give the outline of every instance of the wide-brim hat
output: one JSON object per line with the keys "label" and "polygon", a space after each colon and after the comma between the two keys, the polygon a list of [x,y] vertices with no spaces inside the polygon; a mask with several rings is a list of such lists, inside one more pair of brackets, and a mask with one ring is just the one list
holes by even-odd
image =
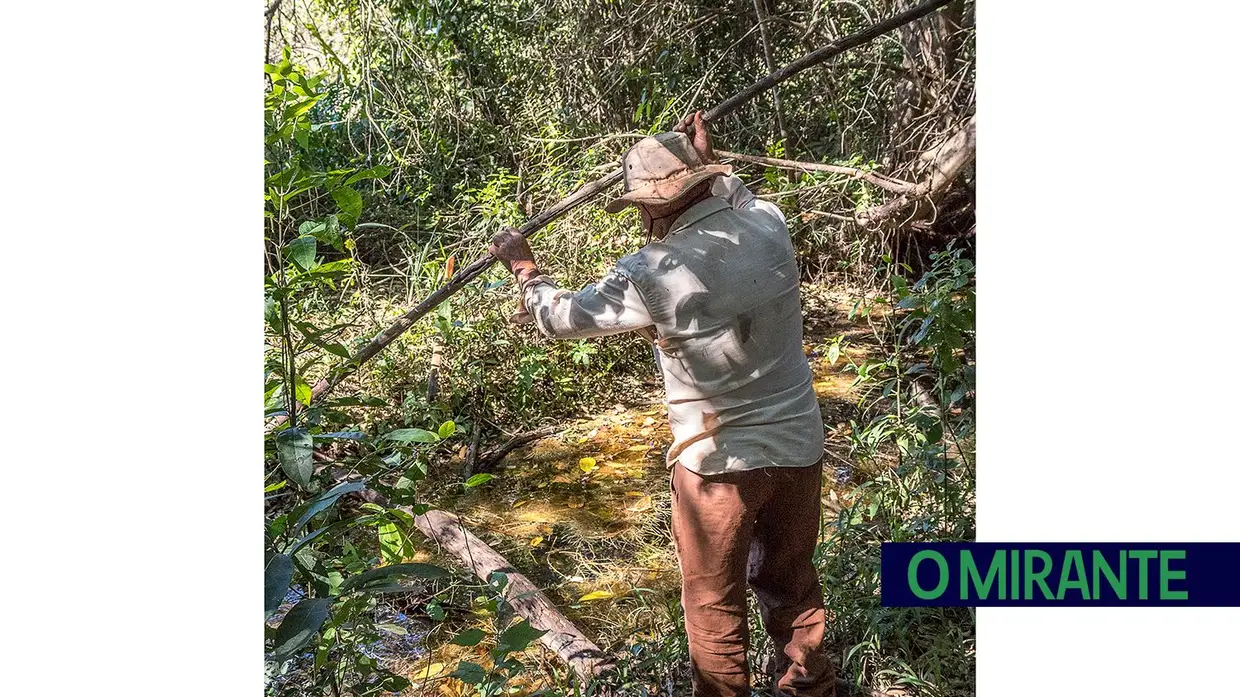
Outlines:
{"label": "wide-brim hat", "polygon": [[667,205],[681,198],[701,182],[733,173],[729,165],[703,163],[687,135],[677,132],[667,132],[641,139],[623,155],[622,164],[624,171],[625,193],[606,204],[604,208],[608,213],[616,213],[633,204]]}

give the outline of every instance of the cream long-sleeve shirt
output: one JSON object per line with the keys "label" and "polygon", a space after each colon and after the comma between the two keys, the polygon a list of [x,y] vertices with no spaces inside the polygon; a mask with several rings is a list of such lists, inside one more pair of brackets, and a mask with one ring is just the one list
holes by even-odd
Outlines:
{"label": "cream long-sleeve shirt", "polygon": [[561,290],[545,275],[526,283],[523,298],[541,333],[556,339],[593,337],[646,329],[655,331],[673,438],[667,461],[705,475],[767,467],[812,466],[822,457],[824,429],[808,362],[804,354],[798,271],[784,215],[776,205],[756,198],[735,175],[715,179],[710,197],[683,211],[664,238],[618,260],[614,268],[595,283],[575,293]]}

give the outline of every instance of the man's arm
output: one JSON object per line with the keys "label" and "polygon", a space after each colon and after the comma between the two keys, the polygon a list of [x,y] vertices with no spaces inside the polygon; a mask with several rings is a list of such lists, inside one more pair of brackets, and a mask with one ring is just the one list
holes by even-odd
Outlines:
{"label": "man's arm", "polygon": [[642,298],[635,286],[619,269],[613,269],[596,282],[575,293],[559,289],[554,281],[539,271],[526,241],[515,228],[506,228],[493,238],[490,251],[513,272],[519,284],[524,307],[544,335],[556,339],[588,338],[639,330],[654,324]]}

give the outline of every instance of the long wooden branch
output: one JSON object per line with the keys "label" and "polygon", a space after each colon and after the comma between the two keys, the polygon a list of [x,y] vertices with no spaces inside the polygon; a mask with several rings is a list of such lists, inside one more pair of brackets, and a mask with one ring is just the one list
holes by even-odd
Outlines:
{"label": "long wooden branch", "polygon": [[716,152],[721,158],[764,165],[770,167],[810,172],[825,172],[845,175],[864,180],[888,191],[902,193],[913,190],[917,185],[874,172],[844,166],[797,161],[718,150]]}
{"label": "long wooden branch", "polygon": [[704,115],[709,121],[729,114],[762,92],[809,68],[817,65],[846,51],[866,43],[886,33],[924,17],[949,4],[953,0],[927,0],[882,22],[845,37],[831,42],[770,74],[729,98]]}
{"label": "long wooden branch", "polygon": [[614,662],[557,609],[541,590],[491,547],[468,531],[457,516],[440,510],[432,510],[414,517],[414,524],[429,538],[435,541],[481,580],[488,581],[494,572],[503,572],[508,578],[502,594],[517,613],[537,629],[548,630],[538,641],[567,663],[584,685],[614,666]]}
{"label": "long wooden branch", "polygon": [[[703,114],[706,121],[714,121],[728,115],[761,93],[806,70],[895,29],[924,17],[948,4],[952,0],[927,0],[884,21],[853,34],[831,42],[767,75]],[[489,252],[461,270],[446,283],[396,320],[349,360],[333,369],[327,377],[317,382],[312,389],[312,401],[321,398],[350,376],[420,319],[470,282],[487,271],[497,260]],[[623,169],[618,169],[585,185],[569,196],[534,217],[519,228],[522,235],[530,238],[551,222],[595,197],[623,179]],[[287,421],[287,415],[272,419],[269,429],[279,428]]]}

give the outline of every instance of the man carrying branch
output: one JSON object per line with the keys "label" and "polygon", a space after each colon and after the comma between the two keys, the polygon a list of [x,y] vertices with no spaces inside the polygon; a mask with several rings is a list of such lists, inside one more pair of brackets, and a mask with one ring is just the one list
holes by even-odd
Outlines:
{"label": "man carrying branch", "polygon": [[562,290],[539,269],[525,238],[512,227],[495,235],[490,251],[517,277],[525,309],[545,336],[572,340],[635,331],[654,337],[665,387],[673,443],[666,458],[671,471],[672,531],[683,580],[682,591],[695,697],[749,697],[746,585],[753,589],[775,648],[774,679],[778,694],[817,697],[834,694],[834,670],[823,651],[825,615],[820,585],[812,559],[819,532],[823,424],[807,360],[803,352],[799,274],[784,216],[776,205],[757,199],[715,154],[701,111],[685,117],[673,131],[640,140],[623,157],[625,193],[605,206],[612,214],[634,205],[651,242],[623,259],[599,281],[575,293]]}

